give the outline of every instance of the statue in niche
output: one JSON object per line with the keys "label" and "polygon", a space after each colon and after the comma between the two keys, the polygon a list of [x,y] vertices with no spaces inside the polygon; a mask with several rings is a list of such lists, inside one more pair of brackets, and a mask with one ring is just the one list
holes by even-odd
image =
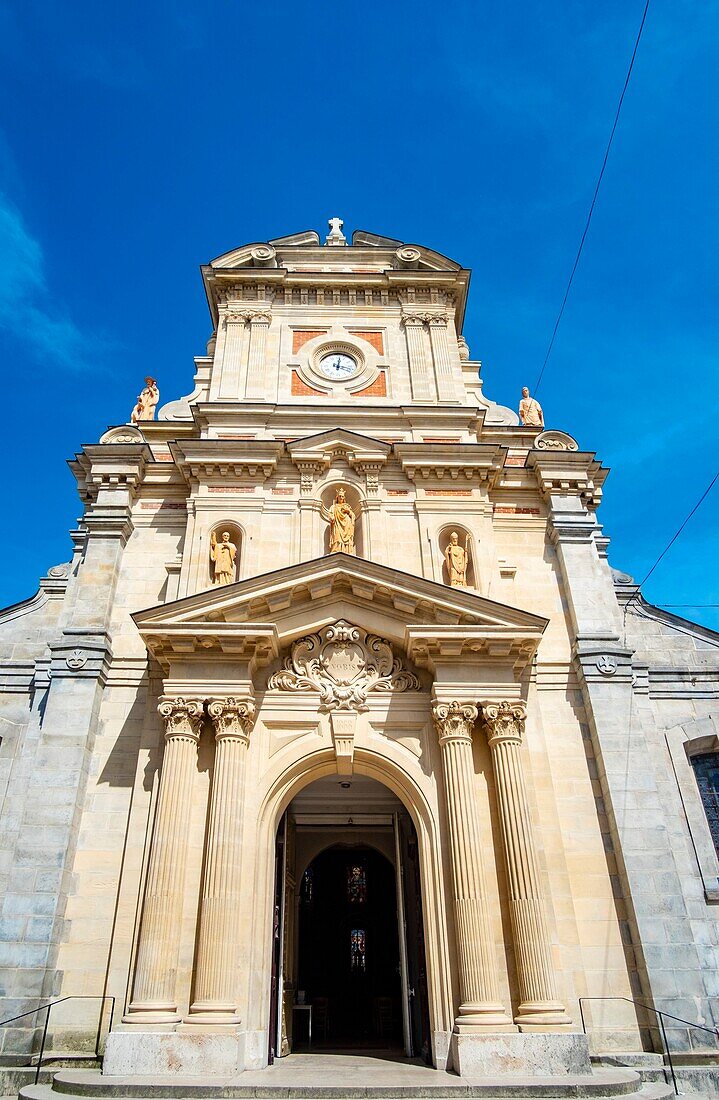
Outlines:
{"label": "statue in niche", "polygon": [[136,406],[134,408],[131,415],[131,423],[137,423],[141,421],[149,421],[154,419],[156,407],[159,402],[159,389],[155,379],[149,376],[145,378],[145,386],[138,397]]}
{"label": "statue in niche", "polygon": [[525,426],[529,426],[544,427],[544,420],[543,411],[540,405],[536,399],[530,397],[528,387],[524,386],[522,390],[522,397],[520,401],[518,413],[521,424]]}
{"label": "statue in niche", "polygon": [[216,538],[214,530],[211,535],[210,557],[213,564],[213,585],[224,585],[233,583],[235,579],[236,560],[237,548],[230,540],[230,533],[226,531],[222,532],[220,543]]}
{"label": "statue in niche", "polygon": [[334,502],[328,510],[321,504],[321,515],[330,525],[330,540],[329,553],[343,552],[351,555],[355,555],[355,544],[354,540],[356,515],[347,502],[344,489],[340,487],[336,493]]}
{"label": "statue in niche", "polygon": [[454,530],[450,536],[450,540],[445,551],[445,560],[447,568],[449,584],[453,587],[467,587],[466,573],[469,562],[469,535],[467,535],[465,549],[460,545],[458,533]]}

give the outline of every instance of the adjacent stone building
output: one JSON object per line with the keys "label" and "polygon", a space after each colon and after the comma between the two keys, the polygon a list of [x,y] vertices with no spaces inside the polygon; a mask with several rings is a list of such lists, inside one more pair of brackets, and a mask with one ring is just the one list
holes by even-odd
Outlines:
{"label": "adjacent stone building", "polygon": [[[470,272],[433,250],[358,231],[349,243],[335,218],[324,245],[314,231],[235,249],[201,268],[214,329],[189,396],[162,405],[150,378],[128,424],[112,428],[71,462],[84,508],[70,563],[50,568],[35,597],[0,613],[2,830],[0,834],[2,1019],[59,997],[116,998],[104,1073],[231,1075],[302,1047],[311,1022],[315,1046],[388,1045],[465,1075],[588,1072],[580,999],[584,1013],[593,1049],[623,1054],[659,1049],[653,1018],[638,1002],[673,1014],[669,1042],[710,1064],[717,1050],[713,1030],[718,1007],[719,635],[647,605],[628,576],[612,571],[596,514],[608,470],[564,430],[545,428],[537,406],[519,417],[485,397],[479,367],[461,336]],[[55,1008],[50,1034],[55,1050],[88,1050],[94,1043],[100,1002],[76,999]],[[38,1036],[26,1020],[1,1030],[4,1061],[26,1056]]]}

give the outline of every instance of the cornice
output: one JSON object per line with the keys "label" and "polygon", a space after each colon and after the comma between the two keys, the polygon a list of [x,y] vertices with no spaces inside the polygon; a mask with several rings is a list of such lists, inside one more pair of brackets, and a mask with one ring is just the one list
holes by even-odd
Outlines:
{"label": "cornice", "polygon": [[169,448],[177,467],[188,482],[192,478],[202,481],[225,478],[229,475],[239,478],[255,478],[261,474],[266,478],[272,474],[284,450],[284,442],[277,440],[223,440],[203,438],[170,443]]}
{"label": "cornice", "polygon": [[478,444],[439,444],[429,442],[425,443],[399,443],[394,445],[394,452],[402,467],[412,481],[422,479],[478,481],[494,485],[502,469],[506,455],[506,447]]}
{"label": "cornice", "polygon": [[601,503],[603,485],[610,471],[601,465],[594,453],[565,450],[559,451],[532,450],[526,460],[526,467],[535,471],[540,491],[548,502],[552,496],[572,495],[579,497],[586,506],[593,509]]}

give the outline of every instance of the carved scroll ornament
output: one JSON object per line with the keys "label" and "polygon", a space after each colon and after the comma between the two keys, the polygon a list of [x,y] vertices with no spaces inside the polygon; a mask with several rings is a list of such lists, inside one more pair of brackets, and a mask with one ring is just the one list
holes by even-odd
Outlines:
{"label": "carved scroll ornament", "polygon": [[318,691],[320,696],[320,710],[364,711],[368,709],[366,702],[367,695],[374,691],[386,691],[399,692],[420,690],[421,685],[417,677],[404,668],[401,661],[395,657],[390,643],[376,635],[370,634],[342,619],[318,633],[309,635],[294,643],[290,656],[285,660],[283,668],[269,677],[268,688],[295,691]]}

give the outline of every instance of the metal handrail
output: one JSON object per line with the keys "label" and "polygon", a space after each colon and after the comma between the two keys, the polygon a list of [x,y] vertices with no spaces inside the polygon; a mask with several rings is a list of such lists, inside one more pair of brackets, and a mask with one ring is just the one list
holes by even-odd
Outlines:
{"label": "metal handrail", "polygon": [[587,1035],[587,1031],[583,1008],[583,1002],[596,1001],[620,1000],[654,1013],[658,1017],[664,1048],[670,1071],[675,1094],[680,1096],[671,1054],[664,1024],[664,1018],[670,1019],[692,1028],[704,1031],[719,1039],[719,1029],[707,1027],[684,1019],[628,997],[620,996],[609,996],[605,997],[579,997],[579,1007],[583,1033]]}
{"label": "metal handrail", "polygon": [[[0,1021],[0,1027],[9,1024],[26,1017],[34,1015],[41,1011],[46,1011],[42,1040],[39,1053],[34,1084],[38,1083],[49,1023],[50,1013],[53,1006],[70,1000],[83,999],[101,1000],[102,1005],[99,1017],[95,1043],[95,1057],[100,1058],[99,1048],[101,1036],[105,1002],[109,1000],[111,1004],[108,1032],[112,1029],[116,998],[112,995],[69,995],[37,1007],[6,1020]],[[35,1055],[30,1054],[30,1060]]]}

